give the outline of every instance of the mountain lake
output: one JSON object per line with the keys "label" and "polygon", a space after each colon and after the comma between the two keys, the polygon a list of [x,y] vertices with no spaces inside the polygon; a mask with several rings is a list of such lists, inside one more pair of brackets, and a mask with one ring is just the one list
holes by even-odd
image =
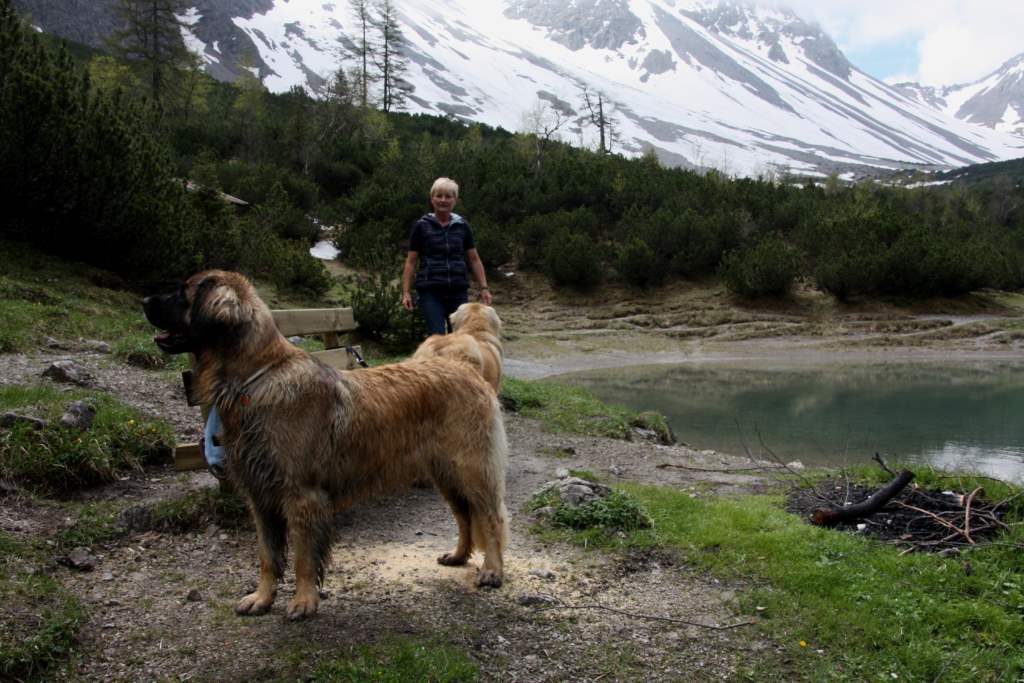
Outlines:
{"label": "mountain lake", "polygon": [[678,365],[649,365],[587,371],[557,376],[557,381],[586,388],[604,401],[665,414],[678,440],[695,448],[740,455],[748,453],[760,459],[800,460],[804,465],[837,467],[869,463],[877,451],[889,462],[927,463],[941,469],[972,472],[1024,484],[1024,362],[801,362],[773,361],[703,362]]}

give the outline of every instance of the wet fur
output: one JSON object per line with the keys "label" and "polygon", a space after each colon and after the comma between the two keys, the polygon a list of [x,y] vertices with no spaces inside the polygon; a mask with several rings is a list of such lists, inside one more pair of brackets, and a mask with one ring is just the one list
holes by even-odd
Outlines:
{"label": "wet fur", "polygon": [[464,565],[475,548],[484,551],[484,560],[476,578],[478,586],[501,586],[503,553],[507,543],[507,514],[504,502],[507,441],[495,393],[473,368],[445,358],[418,359],[372,369],[339,372],[286,341],[277,330],[269,310],[246,279],[235,273],[208,271],[189,278],[180,295],[186,303],[175,304],[170,295],[146,300],[146,315],[156,326],[174,330],[174,337],[196,355],[193,390],[203,405],[216,405],[222,421],[228,475],[246,497],[256,525],[259,542],[260,578],[257,590],[237,603],[238,614],[262,614],[269,610],[284,571],[289,541],[295,550],[296,593],[286,612],[291,619],[315,614],[331,544],[333,511],[358,500],[408,483],[422,472],[427,471],[452,508],[460,532],[457,547],[437,560],[444,565]]}
{"label": "wet fur", "polygon": [[473,365],[497,393],[500,389],[503,349],[500,339],[502,322],[492,307],[478,303],[464,303],[451,316],[452,334],[431,336],[421,344],[413,356],[414,360],[435,357],[444,357]]}

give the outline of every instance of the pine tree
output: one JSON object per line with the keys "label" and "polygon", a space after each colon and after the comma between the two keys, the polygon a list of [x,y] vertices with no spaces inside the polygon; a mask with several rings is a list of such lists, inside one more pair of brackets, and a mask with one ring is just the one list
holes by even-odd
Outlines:
{"label": "pine tree", "polygon": [[405,43],[405,39],[399,23],[397,6],[393,0],[381,0],[377,6],[374,24],[379,36],[379,49],[376,53],[375,60],[382,86],[381,108],[386,112],[404,108],[409,85],[403,78],[408,68],[408,60],[402,53]]}
{"label": "pine tree", "polygon": [[181,31],[183,24],[177,17],[186,11],[189,5],[188,0],[117,0],[116,11],[124,25],[123,29],[111,35],[109,41],[112,52],[120,58],[138,61],[143,67],[148,77],[150,96],[159,105],[167,95],[168,79],[175,70],[189,67],[189,53],[184,42]]}

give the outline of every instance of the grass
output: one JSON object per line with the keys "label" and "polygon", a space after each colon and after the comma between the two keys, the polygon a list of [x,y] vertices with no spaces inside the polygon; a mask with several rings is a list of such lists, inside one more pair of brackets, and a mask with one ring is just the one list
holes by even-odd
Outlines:
{"label": "grass", "polygon": [[[766,651],[746,674],[753,680],[790,680],[793,676],[814,681],[933,680],[1016,681],[1024,674],[1024,564],[1020,561],[1024,540],[1020,505],[1013,511],[1014,525],[996,544],[966,551],[958,558],[919,553],[902,556],[896,548],[856,535],[813,527],[781,509],[782,496],[768,495],[698,499],[666,488],[631,486],[625,489],[637,498],[654,521],[653,529],[635,531],[627,535],[566,532],[578,542],[609,547],[656,547],[676,549],[695,567],[725,579],[753,585],[737,601],[740,612],[759,615],[761,634],[779,645],[775,656]],[[925,470],[918,478],[925,486],[932,479],[950,485],[949,477]],[[965,476],[960,483],[969,489],[974,482]],[[997,482],[981,480],[986,486],[997,487]]]}
{"label": "grass", "polygon": [[74,521],[57,535],[56,539],[57,547],[64,551],[69,551],[73,548],[81,546],[89,547],[114,540],[125,533],[117,524],[117,515],[119,508],[111,502],[96,502],[74,507]]}
{"label": "grass", "polygon": [[75,633],[85,617],[82,605],[53,579],[40,571],[43,554],[30,544],[0,531],[0,680],[42,680],[65,661],[73,646]]}
{"label": "grass", "polygon": [[[0,386],[0,412],[10,411],[47,420],[49,425],[39,430],[25,423],[18,423],[0,432],[0,477],[14,479],[40,492],[60,493],[77,487],[112,481],[125,472],[168,457],[174,442],[172,428],[162,420],[152,420],[108,394],[83,390],[63,391],[51,385]],[[85,432],[60,426],[58,422],[66,406],[75,399],[85,401],[97,408],[92,428]]]}
{"label": "grass", "polygon": [[638,414],[621,406],[604,404],[587,391],[550,382],[518,380],[507,376],[502,379],[501,394],[505,400],[524,416],[539,420],[547,431],[619,438],[629,438],[633,422]]}
{"label": "grass", "polygon": [[191,492],[176,498],[160,502],[151,509],[152,528],[178,532],[186,532],[200,529],[211,523],[216,523],[219,527],[235,528],[245,525],[249,519],[249,514],[244,501],[236,492],[224,492],[220,485]]}
{"label": "grass", "polygon": [[45,337],[52,337],[63,342],[74,342],[81,338],[106,341],[112,345],[117,356],[145,367],[163,367],[171,364],[184,370],[186,360],[179,357],[171,358],[159,352],[152,340],[153,330],[142,314],[140,294],[123,291],[124,284],[103,271],[80,264],[68,263],[16,243],[0,241],[0,262],[4,263],[4,271],[0,276],[0,352],[26,351],[43,345]]}
{"label": "grass", "polygon": [[386,644],[356,648],[351,657],[321,661],[308,679],[311,683],[355,683],[359,682],[400,683],[426,682],[433,683],[469,683],[478,679],[477,667],[464,654],[448,646],[435,644],[421,644],[406,640],[397,640]]}

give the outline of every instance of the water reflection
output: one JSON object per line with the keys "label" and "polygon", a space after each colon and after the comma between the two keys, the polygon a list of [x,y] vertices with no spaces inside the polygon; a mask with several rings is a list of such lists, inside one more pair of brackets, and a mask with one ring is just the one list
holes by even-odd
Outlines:
{"label": "water reflection", "polygon": [[774,361],[771,368],[748,363],[632,367],[562,375],[558,380],[586,387],[605,401],[620,403],[635,409],[652,409],[666,414],[679,439],[697,447],[741,454],[747,450],[758,456],[767,448],[788,461],[796,458],[808,464],[837,465],[868,462],[876,450],[891,459],[928,463],[944,469],[968,470],[1024,483],[1024,364],[1001,362],[946,364],[928,363],[819,364],[788,363],[781,365]]}

